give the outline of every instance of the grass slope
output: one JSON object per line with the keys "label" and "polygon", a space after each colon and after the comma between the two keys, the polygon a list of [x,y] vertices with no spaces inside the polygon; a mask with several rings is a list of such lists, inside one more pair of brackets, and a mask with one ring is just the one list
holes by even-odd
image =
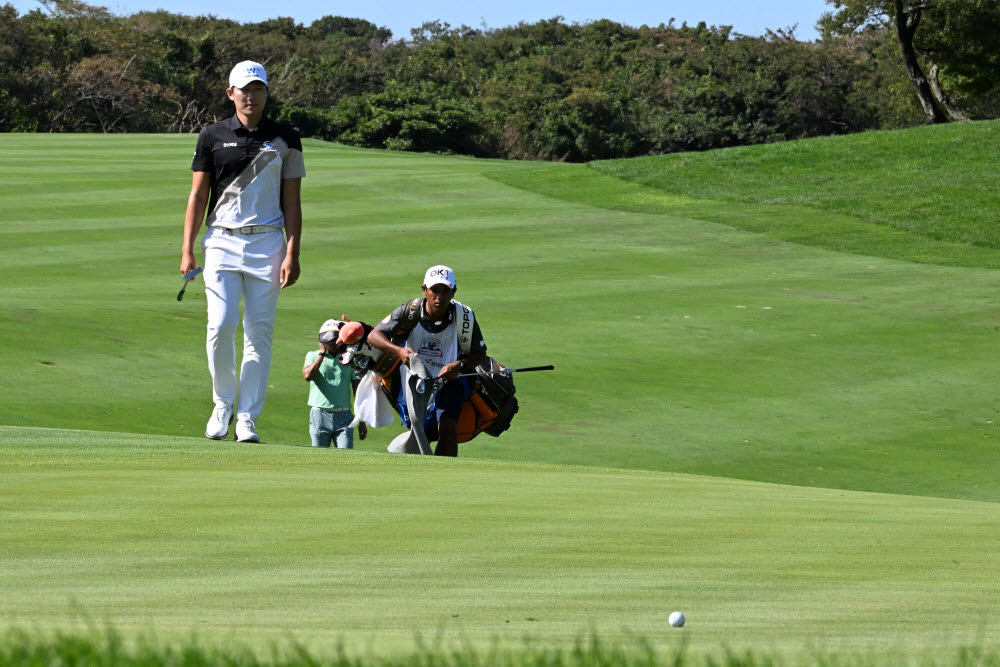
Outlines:
{"label": "grass slope", "polygon": [[[677,474],[462,459],[448,461],[265,445],[237,445],[177,437],[0,427],[0,505],[3,509],[3,548],[0,557],[0,623],[44,631],[110,624],[128,637],[150,634],[164,641],[187,641],[195,634],[209,645],[286,643],[294,639],[319,656],[330,654],[342,643],[351,654],[395,655],[425,643],[440,647],[567,647],[588,634],[628,646],[642,636],[659,653],[683,651],[692,658],[730,651],[757,651],[792,664],[811,652],[892,660],[953,658],[962,647],[990,647],[1000,642],[1000,583],[991,569],[1000,504],[802,488]],[[666,616],[682,608],[690,620],[682,631],[668,628]]]}
{"label": "grass slope", "polygon": [[[268,406],[258,424],[266,442],[308,445],[302,359],[323,319],[343,313],[372,322],[414,294],[426,265],[446,261],[459,272],[459,295],[476,309],[493,356],[513,366],[555,363],[557,371],[518,376],[519,413],[510,432],[497,439],[482,436],[463,449],[463,457],[672,471],[811,486],[999,501],[994,354],[998,326],[994,307],[1000,276],[990,268],[938,266],[811,248],[705,221],[737,214],[764,230],[774,216],[750,206],[666,194],[578,165],[525,164],[349,149],[313,141],[306,144],[304,276],[280,302]],[[3,390],[1,424],[200,437],[211,401],[204,357],[204,301],[197,282],[179,304],[178,248],[192,138],[185,136],[10,135],[0,138],[5,154],[1,253],[8,277],[0,287]],[[860,238],[879,226],[813,211],[832,238],[850,222]],[[399,429],[392,426],[358,445],[363,451],[381,451]],[[961,254],[970,247],[936,242],[935,252]],[[897,230],[894,236],[924,241]]]}
{"label": "grass slope", "polygon": [[[781,238],[839,250],[936,263],[998,267],[1000,232],[991,222],[1000,203],[995,183],[1000,179],[1000,120],[893,131],[872,132],[695,153],[687,153],[591,163],[594,169],[674,195],[718,202],[735,202],[744,206],[729,207],[721,220],[740,228],[771,233]],[[750,219],[753,211],[765,214],[764,220]],[[831,220],[844,229],[831,229]],[[857,220],[868,224],[859,228]]]}

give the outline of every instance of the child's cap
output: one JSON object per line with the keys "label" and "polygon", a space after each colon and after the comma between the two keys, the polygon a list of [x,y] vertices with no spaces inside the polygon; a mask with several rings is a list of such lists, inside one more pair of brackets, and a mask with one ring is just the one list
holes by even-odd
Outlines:
{"label": "child's cap", "polygon": [[346,323],[341,320],[333,319],[329,319],[324,322],[319,331],[319,341],[323,343],[332,343],[337,337],[337,335],[341,328]]}

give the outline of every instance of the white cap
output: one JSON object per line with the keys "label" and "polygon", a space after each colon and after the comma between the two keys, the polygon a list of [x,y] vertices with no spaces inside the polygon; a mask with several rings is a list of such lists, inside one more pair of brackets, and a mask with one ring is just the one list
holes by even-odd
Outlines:
{"label": "white cap", "polygon": [[342,320],[334,319],[329,319],[324,322],[319,331],[319,338],[320,342],[331,343],[335,341],[341,328],[345,324]]}
{"label": "white cap", "polygon": [[451,268],[443,265],[436,265],[427,270],[424,277],[423,286],[429,288],[437,284],[443,284],[454,290],[457,284],[455,275]]}
{"label": "white cap", "polygon": [[243,88],[250,83],[254,81],[260,81],[266,85],[268,84],[265,68],[259,63],[247,60],[239,63],[231,70],[229,78],[229,87]]}

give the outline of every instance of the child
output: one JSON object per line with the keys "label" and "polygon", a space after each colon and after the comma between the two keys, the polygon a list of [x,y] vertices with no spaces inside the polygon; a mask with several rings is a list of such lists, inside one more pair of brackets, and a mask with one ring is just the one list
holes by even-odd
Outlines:
{"label": "child", "polygon": [[[335,349],[340,340],[340,330],[346,323],[341,320],[330,319],[324,322],[319,332],[320,348],[307,353],[303,370],[303,378],[311,383],[308,403],[311,407],[309,429],[313,447],[330,447],[332,440],[338,449],[353,449],[353,429],[349,426],[353,420],[352,406],[352,389],[356,391],[359,382],[353,369],[341,363],[335,354]],[[358,427],[360,439],[364,440],[367,435],[367,425],[362,421]]]}

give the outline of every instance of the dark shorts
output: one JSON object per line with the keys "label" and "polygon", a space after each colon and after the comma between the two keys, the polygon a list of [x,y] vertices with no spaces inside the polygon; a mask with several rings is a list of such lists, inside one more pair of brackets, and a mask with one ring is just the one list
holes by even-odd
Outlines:
{"label": "dark shorts", "polygon": [[[462,378],[446,383],[431,399],[424,425],[430,439],[436,439],[437,427],[437,410],[443,410],[444,414],[457,422],[461,413],[462,407],[471,394],[471,388],[466,379]],[[397,410],[405,426],[410,427],[404,391],[400,391],[396,397]]]}
{"label": "dark shorts", "polygon": [[463,405],[469,394],[468,386],[464,378],[446,383],[435,395],[435,400],[436,408],[452,419],[458,421]]}

